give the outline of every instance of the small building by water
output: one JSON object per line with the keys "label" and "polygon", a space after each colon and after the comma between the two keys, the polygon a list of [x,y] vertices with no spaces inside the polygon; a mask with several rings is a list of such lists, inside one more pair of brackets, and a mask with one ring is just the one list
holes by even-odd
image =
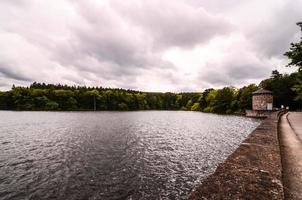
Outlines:
{"label": "small building by water", "polygon": [[271,91],[263,89],[260,89],[252,93],[252,110],[246,110],[246,116],[251,117],[266,117],[271,114],[271,113],[273,109],[273,94]]}

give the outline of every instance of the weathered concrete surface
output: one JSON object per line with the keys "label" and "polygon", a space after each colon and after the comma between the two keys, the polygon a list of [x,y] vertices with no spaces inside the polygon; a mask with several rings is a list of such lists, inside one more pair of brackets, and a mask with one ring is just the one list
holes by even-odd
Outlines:
{"label": "weathered concrete surface", "polygon": [[283,172],[283,180],[285,199],[302,199],[302,139],[301,141],[302,135],[302,113],[295,113],[291,112],[283,116],[282,116],[280,124],[280,138],[282,158]]}
{"label": "weathered concrete surface", "polygon": [[258,118],[266,118],[271,115],[272,111],[266,110],[246,110],[245,113],[247,117]]}
{"label": "weathered concrete surface", "polygon": [[277,129],[279,116],[277,113],[272,113],[272,115],[263,121],[263,123],[255,129],[243,143],[228,157],[226,161],[218,166],[214,174],[203,180],[201,184],[189,197],[190,200],[203,199],[274,199],[284,199],[282,181],[280,152]]}
{"label": "weathered concrete surface", "polygon": [[290,112],[287,117],[289,122],[291,126],[291,127],[297,135],[301,142],[302,142],[302,112]]}

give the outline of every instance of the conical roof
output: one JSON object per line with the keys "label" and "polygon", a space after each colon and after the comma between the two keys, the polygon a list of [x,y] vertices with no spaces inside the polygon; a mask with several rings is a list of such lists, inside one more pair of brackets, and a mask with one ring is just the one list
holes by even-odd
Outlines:
{"label": "conical roof", "polygon": [[253,95],[256,94],[256,95],[261,94],[273,94],[271,91],[263,89],[260,89],[252,93]]}

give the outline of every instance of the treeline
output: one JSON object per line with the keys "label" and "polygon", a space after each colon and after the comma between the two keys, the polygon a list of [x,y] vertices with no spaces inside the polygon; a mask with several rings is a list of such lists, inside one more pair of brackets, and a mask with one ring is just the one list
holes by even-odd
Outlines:
{"label": "treeline", "polygon": [[152,93],[121,89],[116,89],[97,87],[86,87],[48,84],[35,82],[28,87],[15,87],[14,85],[10,91],[0,92],[0,110],[50,110],[57,111],[96,110],[124,111],[131,110],[184,110],[199,111],[215,113],[230,114],[234,113],[239,114],[244,113],[244,109],[251,109],[252,103],[252,93],[261,87],[273,91],[274,95],[274,107],[280,107],[281,105],[288,106],[292,109],[296,109],[301,108],[301,101],[297,99],[297,94],[291,88],[298,83],[297,77],[297,73],[293,73],[289,75],[282,75],[277,71],[273,71],[271,78],[262,81],[259,86],[253,84],[237,89],[234,87],[225,87],[221,89],[207,89],[203,92],[199,93]]}

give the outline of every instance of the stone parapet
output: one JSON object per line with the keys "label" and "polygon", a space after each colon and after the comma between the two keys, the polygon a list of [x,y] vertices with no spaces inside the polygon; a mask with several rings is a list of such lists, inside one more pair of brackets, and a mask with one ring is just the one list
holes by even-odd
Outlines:
{"label": "stone parapet", "polygon": [[270,116],[273,112],[274,111],[262,110],[246,110],[245,113],[246,113],[246,117],[261,118],[265,118]]}
{"label": "stone parapet", "polygon": [[189,197],[190,200],[213,199],[261,199],[274,200],[284,199],[281,170],[282,171],[280,151],[277,128],[280,112],[274,112],[257,127],[226,160],[225,162],[219,165],[214,173],[203,180],[201,184],[193,191]]}

